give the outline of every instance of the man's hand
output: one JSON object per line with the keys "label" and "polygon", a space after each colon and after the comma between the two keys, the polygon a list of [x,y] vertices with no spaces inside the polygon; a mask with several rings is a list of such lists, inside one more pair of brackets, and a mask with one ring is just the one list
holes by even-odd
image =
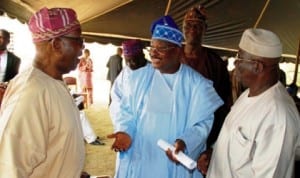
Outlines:
{"label": "man's hand", "polygon": [[[186,147],[186,145],[184,141],[180,139],[177,139],[174,145],[175,149],[175,154],[178,154],[180,150],[181,151],[184,152],[184,151]],[[179,162],[174,156],[172,153],[172,152],[169,148],[166,152],[167,157],[172,161],[176,163],[180,163]]]}
{"label": "man's hand", "polygon": [[197,161],[197,167],[200,172],[204,175],[208,174],[207,173],[209,164],[211,159],[212,153],[212,149],[210,148],[208,149],[200,154],[200,155]]}
{"label": "man's hand", "polygon": [[131,144],[132,143],[131,138],[127,133],[123,132],[116,132],[118,133],[111,134],[106,137],[109,138],[114,138],[115,140],[111,147],[111,149],[112,149],[117,152],[122,152],[128,150]]}

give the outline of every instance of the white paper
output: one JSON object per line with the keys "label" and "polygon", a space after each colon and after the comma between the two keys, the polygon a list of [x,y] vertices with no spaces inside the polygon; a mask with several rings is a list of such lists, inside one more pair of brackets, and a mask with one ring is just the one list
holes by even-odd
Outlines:
{"label": "white paper", "polygon": [[192,170],[195,168],[196,168],[197,164],[195,161],[181,151],[177,154],[173,153],[175,152],[175,147],[172,145],[161,139],[160,138],[157,142],[157,145],[162,149],[165,151],[169,150],[167,149],[169,148],[172,152],[176,159],[182,164],[189,169]]}

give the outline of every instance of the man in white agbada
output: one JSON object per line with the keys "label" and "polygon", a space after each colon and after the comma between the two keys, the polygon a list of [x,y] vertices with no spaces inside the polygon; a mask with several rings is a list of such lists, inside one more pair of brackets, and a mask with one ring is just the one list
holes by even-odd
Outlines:
{"label": "man in white agbada", "polygon": [[240,80],[244,86],[249,88],[241,95],[231,109],[226,119],[217,141],[214,146],[214,150],[211,159],[207,174],[207,178],[217,178],[221,177],[230,178],[236,177],[237,178],[292,178],[293,172],[296,148],[299,142],[300,122],[298,112],[293,100],[287,92],[285,87],[279,81],[279,63],[282,51],[282,46],[280,40],[273,32],[262,29],[248,29],[244,31],[239,44],[239,50],[236,59],[235,64],[238,80]]}
{"label": "man in white agbada", "polygon": [[147,65],[151,65],[147,59],[145,59],[145,54],[144,56],[143,50],[144,46],[141,40],[137,39],[130,39],[122,42],[123,53],[126,65],[118,76],[114,82],[114,83],[111,90],[111,95],[110,93],[112,100],[110,106],[110,116],[112,120],[113,124],[115,124],[115,119],[120,118],[117,116],[120,112],[120,109],[121,99],[127,92],[130,89],[126,88],[129,76],[136,71],[137,71],[141,68],[146,66]]}
{"label": "man in white agbada", "polygon": [[81,37],[81,28],[74,10],[67,8],[51,8],[53,9],[42,8],[31,17],[28,24],[33,36],[33,40],[36,47],[36,55],[34,59],[33,66],[18,75],[10,81],[4,97],[0,112],[0,177],[17,178],[76,178],[80,177],[84,165],[85,151],[83,137],[79,117],[79,111],[70,93],[68,88],[62,79],[62,75],[68,73],[76,68],[78,62],[78,56],[82,55],[83,41]]}
{"label": "man in white agbada", "polygon": [[121,100],[121,109],[114,125],[115,129],[114,137],[115,141],[112,146],[115,151],[119,151],[120,164],[116,168],[115,178],[172,178],[176,177],[185,178],[196,178],[202,177],[199,171],[195,170],[189,170],[178,162],[170,150],[166,151],[161,150],[157,145],[157,140],[162,139],[174,145],[176,153],[181,150],[194,160],[205,149],[207,137],[211,129],[213,121],[213,113],[223,102],[216,93],[211,82],[189,67],[180,63],[182,35],[174,21],[170,16],[164,16],[153,24],[150,51],[152,66],[148,65],[136,71],[128,78],[127,87],[129,87],[128,93]]}
{"label": "man in white agbada", "polygon": [[[130,87],[129,85],[128,87],[128,81],[129,77],[135,73],[135,71],[139,71],[142,68],[148,65],[151,65],[148,60],[145,59],[145,56],[143,52],[144,45],[142,44],[141,40],[137,39],[129,39],[131,40],[127,40],[122,43],[123,53],[126,65],[116,79],[112,87],[111,92],[111,97],[112,99],[109,110],[110,110],[110,115],[113,125],[116,126],[121,122],[122,118],[119,117],[120,112],[121,108],[121,99],[127,94]],[[116,168],[118,169],[120,167],[120,154],[118,151],[117,155],[116,164]],[[108,138],[114,138],[116,134],[113,134],[108,136]],[[124,168],[126,162],[122,158],[123,162],[121,164]]]}

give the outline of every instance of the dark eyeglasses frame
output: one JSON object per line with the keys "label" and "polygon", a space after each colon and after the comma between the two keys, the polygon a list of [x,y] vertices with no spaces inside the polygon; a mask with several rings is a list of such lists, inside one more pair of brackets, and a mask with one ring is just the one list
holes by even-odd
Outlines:
{"label": "dark eyeglasses frame", "polygon": [[66,36],[62,36],[59,38],[64,38],[72,40],[77,42],[78,44],[83,45],[84,41],[84,38],[82,37],[78,37]]}
{"label": "dark eyeglasses frame", "polygon": [[163,54],[170,50],[174,48],[176,48],[176,46],[170,46],[160,47],[156,47],[150,46],[149,49],[146,50],[150,53],[151,52],[157,51],[155,52],[158,52],[159,54]]}

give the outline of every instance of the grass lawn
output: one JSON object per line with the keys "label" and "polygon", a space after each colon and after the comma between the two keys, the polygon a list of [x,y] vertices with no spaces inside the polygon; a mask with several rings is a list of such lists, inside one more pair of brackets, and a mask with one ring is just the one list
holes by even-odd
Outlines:
{"label": "grass lawn", "polygon": [[96,133],[100,138],[100,140],[107,144],[103,146],[97,146],[86,144],[86,159],[85,164],[84,171],[88,172],[91,175],[109,175],[113,177],[115,168],[116,153],[110,149],[112,144],[113,140],[105,138],[108,134],[112,133],[113,130],[111,121],[109,115],[109,113],[107,105],[101,104],[95,104],[86,109],[85,111],[89,119],[91,125]]}

